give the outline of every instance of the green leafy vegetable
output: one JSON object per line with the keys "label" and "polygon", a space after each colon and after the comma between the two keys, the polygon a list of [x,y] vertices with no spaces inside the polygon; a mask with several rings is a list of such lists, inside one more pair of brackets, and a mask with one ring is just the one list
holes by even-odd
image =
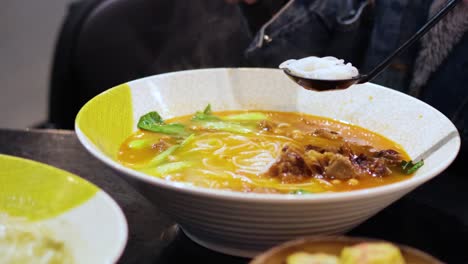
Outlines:
{"label": "green leafy vegetable", "polygon": [[296,190],[292,191],[291,190],[290,194],[300,195],[307,194],[312,194],[312,192],[301,189]]}
{"label": "green leafy vegetable", "polygon": [[252,112],[250,113],[246,113],[234,115],[230,115],[223,117],[224,120],[235,121],[258,121],[267,119],[267,117],[265,114],[258,112]]}
{"label": "green leafy vegetable", "polygon": [[415,172],[421,167],[424,165],[424,160],[420,160],[419,162],[413,163],[413,161],[409,160],[411,161],[402,161],[401,166],[402,169],[405,174],[411,174]]}
{"label": "green leafy vegetable", "polygon": [[175,162],[169,163],[159,166],[153,170],[158,175],[164,175],[170,173],[186,168],[191,167],[193,164],[193,162],[183,161],[179,161],[181,162]]}
{"label": "green leafy vegetable", "polygon": [[181,135],[186,134],[185,127],[184,125],[176,123],[170,124],[165,124],[163,120],[160,115],[156,112],[153,111],[146,114],[141,117],[138,123],[138,127],[142,129],[147,130],[154,132],[168,134],[177,134]]}
{"label": "green leafy vegetable", "polygon": [[159,125],[164,124],[164,122],[160,115],[157,112],[153,111],[152,111],[140,117],[140,119],[138,124],[139,128],[141,126],[146,127],[150,127],[154,125]]}
{"label": "green leafy vegetable", "polygon": [[211,105],[209,103],[205,108],[203,112],[199,111],[198,110],[192,118],[192,120],[197,121],[211,121],[220,120],[220,118],[216,116],[212,115]]}

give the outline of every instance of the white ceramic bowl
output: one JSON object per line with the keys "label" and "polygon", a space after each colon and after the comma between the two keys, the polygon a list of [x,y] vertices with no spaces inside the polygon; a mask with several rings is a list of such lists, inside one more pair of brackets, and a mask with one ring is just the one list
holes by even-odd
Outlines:
{"label": "white ceramic bowl", "polygon": [[[111,197],[94,185],[73,174],[39,162],[0,154],[0,192],[0,213],[16,217],[25,218],[40,226],[55,240],[62,242],[69,250],[76,264],[109,264],[116,263],[123,252],[127,241],[128,233],[127,223],[123,213],[118,205]],[[0,255],[0,261],[4,257]]]}
{"label": "white ceramic bowl", "polygon": [[[77,116],[75,128],[80,141],[94,156],[129,179],[136,180],[139,189],[161,209],[173,218],[190,238],[200,244],[216,251],[239,256],[250,257],[274,245],[299,236],[341,234],[358,225],[410,191],[442,172],[456,158],[460,145],[460,139],[455,127],[445,116],[430,106],[414,98],[387,88],[370,83],[356,86],[346,90],[330,92],[313,92],[302,89],[287,78],[279,69],[205,69],[164,74],[133,81],[113,88],[97,96],[85,105]],[[341,120],[358,125],[379,133],[401,144],[413,158],[427,150],[442,139],[446,139],[425,161],[425,165],[410,179],[381,187],[341,193],[326,193],[304,196],[269,194],[239,193],[186,186],[181,183],[171,182],[146,175],[123,166],[116,161],[116,153],[121,142],[136,129],[136,122],[143,113],[156,110],[165,118],[191,114],[207,105],[212,104],[213,110],[259,109],[285,111],[297,111]]]}

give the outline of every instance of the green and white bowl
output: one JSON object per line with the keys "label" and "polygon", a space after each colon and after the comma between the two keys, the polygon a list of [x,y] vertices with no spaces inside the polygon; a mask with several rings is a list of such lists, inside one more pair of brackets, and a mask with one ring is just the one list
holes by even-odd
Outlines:
{"label": "green and white bowl", "polygon": [[21,219],[41,229],[56,241],[61,242],[69,249],[75,264],[109,264],[117,262],[125,247],[127,240],[128,232],[126,220],[119,206],[111,197],[94,185],[75,175],[48,165],[34,161],[0,154],[0,214],[6,214],[9,219]]}
{"label": "green and white bowl", "polygon": [[[110,89],[92,99],[82,108],[77,117],[75,127],[79,139],[89,152],[128,179],[136,182],[140,191],[177,222],[191,239],[211,249],[233,255],[250,257],[272,246],[299,236],[341,234],[358,225],[404,195],[442,172],[456,158],[460,145],[460,138],[454,125],[441,113],[423,102],[399,92],[370,83],[354,86],[346,90],[327,92],[314,92],[303,89],[292,82],[278,69],[204,69],[163,74],[133,81]],[[297,111],[342,120],[375,131],[402,145],[413,159],[436,144],[432,154],[425,161],[425,165],[410,179],[381,187],[340,193],[325,193],[301,196],[274,194],[241,193],[201,188],[156,178],[123,166],[116,159],[118,148],[125,138],[135,131],[138,118],[149,111],[158,111],[164,119],[177,116],[191,114],[209,104],[217,111],[228,110],[257,109],[284,111]]]}

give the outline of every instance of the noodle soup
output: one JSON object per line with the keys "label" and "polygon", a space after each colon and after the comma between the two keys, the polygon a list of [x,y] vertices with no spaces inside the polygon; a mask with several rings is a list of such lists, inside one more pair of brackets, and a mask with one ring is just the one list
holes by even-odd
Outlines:
{"label": "noodle soup", "polygon": [[407,179],[422,163],[413,164],[406,153],[399,145],[384,137],[363,128],[334,120],[300,113],[265,111],[228,111],[212,113],[209,105],[205,110],[192,115],[178,117],[165,121],[155,112],[149,113],[141,117],[139,124],[140,129],[123,142],[118,153],[118,159],[122,164],[150,175],[195,186],[244,192],[297,194],[346,191],[383,185]]}

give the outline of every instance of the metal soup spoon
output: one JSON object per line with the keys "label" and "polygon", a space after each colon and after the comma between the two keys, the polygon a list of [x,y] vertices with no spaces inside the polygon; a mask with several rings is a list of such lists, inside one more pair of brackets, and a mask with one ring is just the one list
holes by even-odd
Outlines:
{"label": "metal soup spoon", "polygon": [[351,85],[363,83],[370,81],[386,68],[393,59],[404,51],[418,40],[442,18],[461,0],[449,0],[443,8],[435,15],[421,28],[408,40],[389,56],[371,71],[367,74],[360,74],[352,78],[346,79],[315,79],[298,76],[293,73],[288,69],[283,69],[285,74],[302,87],[309,90],[320,91],[324,91],[338,89],[345,89],[351,86]]}

